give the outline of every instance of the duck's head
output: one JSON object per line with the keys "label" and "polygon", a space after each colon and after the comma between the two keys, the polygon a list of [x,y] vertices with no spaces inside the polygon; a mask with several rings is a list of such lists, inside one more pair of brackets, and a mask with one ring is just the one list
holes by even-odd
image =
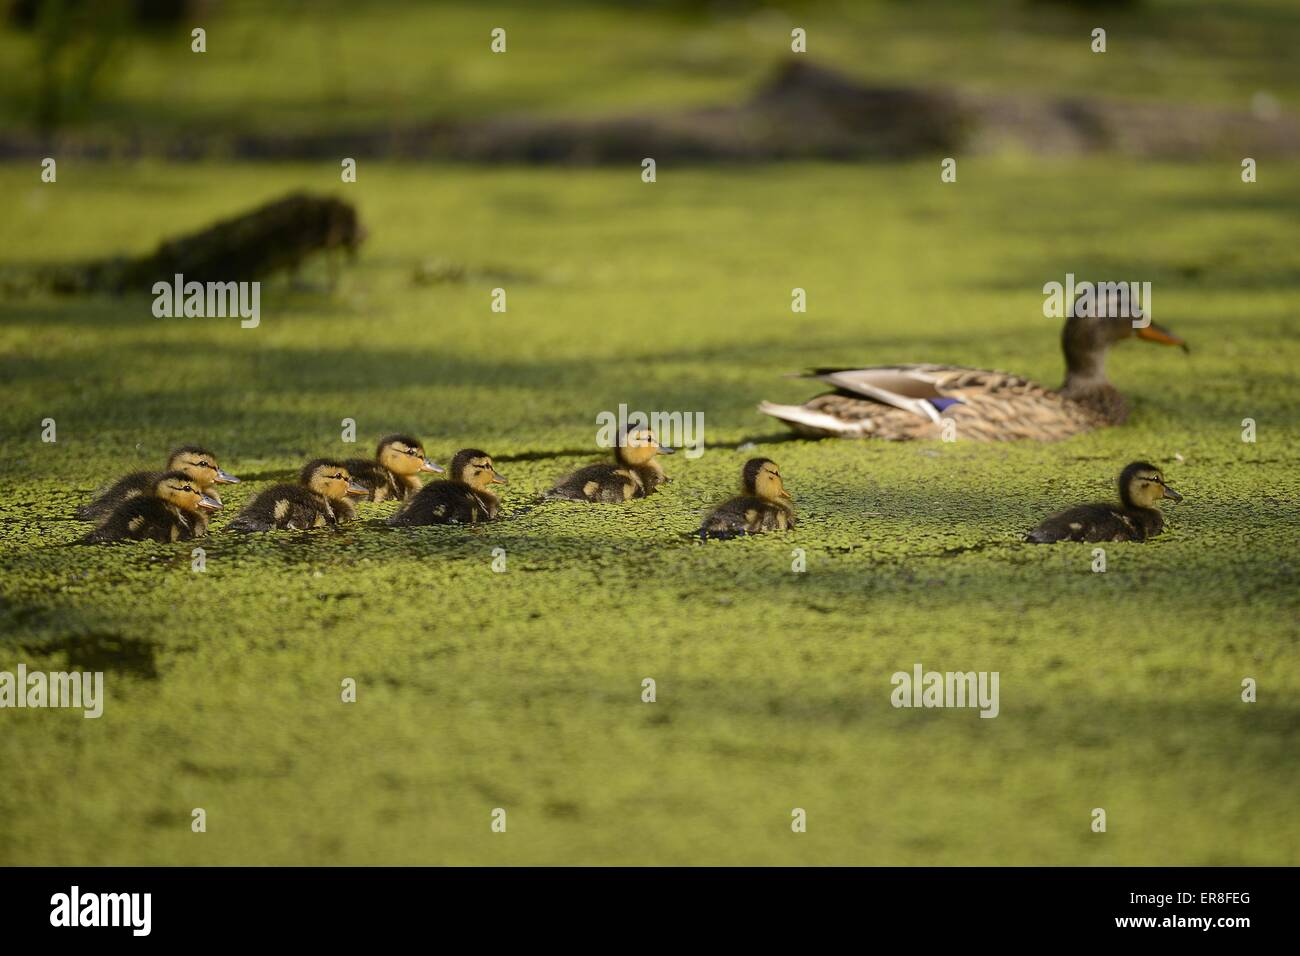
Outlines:
{"label": "duck's head", "polygon": [[456,453],[451,464],[451,477],[480,491],[487,491],[492,484],[506,484],[507,480],[495,470],[491,457],[485,452],[475,449],[462,449]]}
{"label": "duck's head", "polygon": [[670,455],[675,453],[675,449],[660,444],[652,430],[647,427],[629,426],[620,434],[616,454],[619,461],[627,465],[644,465],[657,455]]}
{"label": "duck's head", "polygon": [[154,497],[188,512],[213,511],[223,508],[221,502],[203,493],[201,484],[184,471],[174,469],[164,474],[154,486]]}
{"label": "duck's head", "polygon": [[1167,498],[1175,502],[1182,501],[1182,495],[1166,485],[1162,471],[1152,464],[1140,461],[1129,464],[1122,472],[1119,478],[1119,490],[1122,502],[1128,507],[1148,509],[1156,507],[1161,499]]}
{"label": "duck's head", "polygon": [[747,461],[742,470],[742,487],[745,493],[756,496],[775,503],[784,504],[790,503],[793,499],[784,487],[779,468],[775,462],[766,458],[754,458]]}
{"label": "duck's head", "polygon": [[444,469],[427,458],[421,443],[418,439],[408,435],[398,434],[385,437],[379,443],[376,454],[379,463],[390,471],[398,475],[409,476],[422,472],[443,473]]}
{"label": "duck's head", "polygon": [[304,466],[300,474],[300,481],[311,490],[330,500],[340,500],[350,496],[367,496],[370,490],[353,481],[347,469],[336,461],[325,459],[317,459]]}
{"label": "duck's head", "polygon": [[1104,357],[1113,344],[1135,337],[1156,344],[1178,346],[1188,352],[1186,341],[1149,319],[1144,326],[1134,327],[1136,303],[1125,303],[1127,295],[1114,288],[1097,291],[1090,304],[1081,296],[1072,303],[1062,334],[1062,347],[1066,357],[1068,374],[1087,377],[1104,378]]}
{"label": "duck's head", "polygon": [[176,448],[169,457],[168,471],[182,471],[203,488],[207,488],[214,484],[238,483],[239,479],[220,468],[216,456],[202,446],[189,445]]}

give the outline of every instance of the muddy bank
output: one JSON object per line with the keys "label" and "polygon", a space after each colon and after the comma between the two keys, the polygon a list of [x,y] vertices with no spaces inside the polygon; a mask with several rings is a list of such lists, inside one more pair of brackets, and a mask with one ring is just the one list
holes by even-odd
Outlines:
{"label": "muddy bank", "polygon": [[887,160],[937,154],[985,152],[1011,148],[1052,156],[1104,151],[1161,159],[1193,159],[1208,155],[1279,157],[1300,154],[1300,121],[1291,115],[1257,116],[1245,110],[1115,101],[1096,98],[964,93],[948,90],[866,85],[834,71],[793,59],[783,65],[745,102],[675,113],[639,114],[592,119],[537,119],[520,116],[408,126],[230,137],[193,135],[163,142],[132,133],[107,142],[68,134],[50,143],[34,135],[0,132],[0,158],[77,155],[89,158],[126,158],[148,155],[188,161],[225,155],[247,160],[306,160],[344,157],[445,160],[484,163],[566,164],[587,165],[636,161],[648,156],[677,163],[744,162],[802,159]]}

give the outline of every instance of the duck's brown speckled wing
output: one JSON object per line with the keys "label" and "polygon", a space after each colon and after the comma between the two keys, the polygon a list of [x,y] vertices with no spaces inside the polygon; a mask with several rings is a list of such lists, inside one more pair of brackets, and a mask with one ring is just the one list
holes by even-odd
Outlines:
{"label": "duck's brown speckled wing", "polygon": [[897,440],[943,437],[945,419],[953,420],[956,440],[999,441],[1026,439],[1053,442],[1100,425],[1099,414],[1037,383],[1007,372],[946,365],[918,364],[847,370],[818,369],[812,376],[839,389],[798,406],[761,403],[759,410],[783,421],[801,433],[821,436],[874,437]]}

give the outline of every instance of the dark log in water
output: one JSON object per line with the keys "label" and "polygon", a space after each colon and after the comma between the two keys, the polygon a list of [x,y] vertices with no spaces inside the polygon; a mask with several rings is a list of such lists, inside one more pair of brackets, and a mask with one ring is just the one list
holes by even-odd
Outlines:
{"label": "dark log in water", "polygon": [[257,280],[281,271],[295,272],[307,258],[317,253],[340,252],[352,257],[366,235],[353,205],[336,198],[295,193],[190,234],[164,240],[153,254],[138,259],[116,258],[43,270],[34,284],[65,293],[105,291],[109,292],[150,294],[155,281],[171,283],[178,274],[187,282],[233,282]]}

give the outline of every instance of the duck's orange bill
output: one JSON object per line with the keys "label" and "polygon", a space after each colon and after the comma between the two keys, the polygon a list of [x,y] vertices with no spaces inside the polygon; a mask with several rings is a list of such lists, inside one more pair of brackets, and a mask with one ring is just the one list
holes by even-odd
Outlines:
{"label": "duck's orange bill", "polygon": [[1160,344],[1186,347],[1186,343],[1180,338],[1167,331],[1154,323],[1150,323],[1145,327],[1137,329],[1137,336],[1142,339]]}

